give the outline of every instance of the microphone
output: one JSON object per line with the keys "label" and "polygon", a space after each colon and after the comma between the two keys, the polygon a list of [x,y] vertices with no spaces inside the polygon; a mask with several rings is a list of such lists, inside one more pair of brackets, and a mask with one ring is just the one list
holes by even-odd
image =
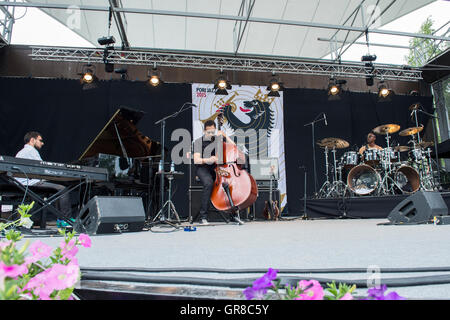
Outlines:
{"label": "microphone", "polygon": [[326,115],[327,114],[323,113],[324,115],[324,119],[326,127],[327,125],[327,120]]}

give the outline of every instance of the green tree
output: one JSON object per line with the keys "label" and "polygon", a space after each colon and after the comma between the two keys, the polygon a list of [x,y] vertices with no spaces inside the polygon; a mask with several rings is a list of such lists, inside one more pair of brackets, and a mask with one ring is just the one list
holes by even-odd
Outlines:
{"label": "green tree", "polygon": [[[419,38],[414,38],[410,40],[410,51],[408,56],[404,56],[409,66],[420,67],[424,65],[431,59],[447,49],[450,45],[448,43],[431,39]],[[419,34],[433,35],[436,31],[433,27],[434,20],[433,22],[430,15],[425,21],[418,32]]]}

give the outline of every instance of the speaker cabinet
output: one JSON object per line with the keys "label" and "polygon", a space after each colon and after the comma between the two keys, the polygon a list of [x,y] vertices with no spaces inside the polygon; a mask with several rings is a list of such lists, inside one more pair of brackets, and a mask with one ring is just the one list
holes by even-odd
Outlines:
{"label": "speaker cabinet", "polygon": [[145,213],[141,197],[124,197],[102,196],[95,196],[84,206],[75,222],[75,231],[81,233],[86,233],[90,235],[108,233],[128,231],[141,231],[144,225],[145,219]]}
{"label": "speaker cabinet", "polygon": [[448,215],[448,208],[445,202],[439,192],[419,191],[402,201],[391,211],[388,217],[388,220],[394,223],[422,223],[427,222],[435,216],[443,216]]}

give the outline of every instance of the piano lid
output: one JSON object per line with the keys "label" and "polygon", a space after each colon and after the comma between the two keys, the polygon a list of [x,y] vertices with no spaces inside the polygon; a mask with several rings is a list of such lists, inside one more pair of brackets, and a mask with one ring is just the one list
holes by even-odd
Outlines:
{"label": "piano lid", "polygon": [[100,153],[131,158],[160,155],[160,151],[161,147],[159,142],[155,141],[144,135],[138,130],[136,126],[140,119],[144,116],[144,112],[124,107],[120,107],[114,114],[97,136],[80,157],[79,160],[95,156]]}

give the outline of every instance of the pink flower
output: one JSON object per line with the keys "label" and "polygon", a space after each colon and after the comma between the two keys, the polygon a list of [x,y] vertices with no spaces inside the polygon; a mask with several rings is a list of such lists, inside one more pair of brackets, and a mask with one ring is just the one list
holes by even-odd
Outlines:
{"label": "pink flower", "polygon": [[303,291],[296,300],[322,300],[324,296],[324,291],[319,282],[315,280],[305,281],[307,280],[301,280],[298,287]]}
{"label": "pink flower", "polygon": [[45,283],[47,285],[55,290],[61,290],[72,287],[78,281],[79,271],[79,267],[74,264],[65,265],[59,264],[54,264],[49,270]]}
{"label": "pink flower", "polygon": [[344,296],[339,299],[340,300],[353,300],[353,295],[352,297],[351,293],[347,292]]}
{"label": "pink flower", "polygon": [[26,264],[18,265],[17,264],[11,265],[7,265],[0,261],[0,274],[3,274],[4,277],[15,278],[22,275],[27,273],[28,271]]}
{"label": "pink flower", "polygon": [[70,260],[74,258],[78,251],[78,248],[76,247],[76,243],[75,239],[71,239],[66,245],[65,241],[62,241],[60,245],[60,247],[62,250],[61,252],[63,256],[63,259],[67,258]]}
{"label": "pink flower", "polygon": [[90,248],[91,246],[91,241],[90,237],[86,234],[83,234],[83,233],[79,235],[78,239],[83,247]]}
{"label": "pink flower", "polygon": [[30,246],[29,250],[32,255],[31,257],[27,257],[25,260],[27,265],[48,257],[52,254],[52,247],[49,246],[45,244],[38,240],[37,240]]}
{"label": "pink flower", "polygon": [[46,282],[49,271],[49,269],[38,274],[34,277],[30,279],[24,288],[24,291],[28,291],[32,292],[36,295],[42,300],[50,300],[50,296],[54,290],[52,287],[48,286]]}

